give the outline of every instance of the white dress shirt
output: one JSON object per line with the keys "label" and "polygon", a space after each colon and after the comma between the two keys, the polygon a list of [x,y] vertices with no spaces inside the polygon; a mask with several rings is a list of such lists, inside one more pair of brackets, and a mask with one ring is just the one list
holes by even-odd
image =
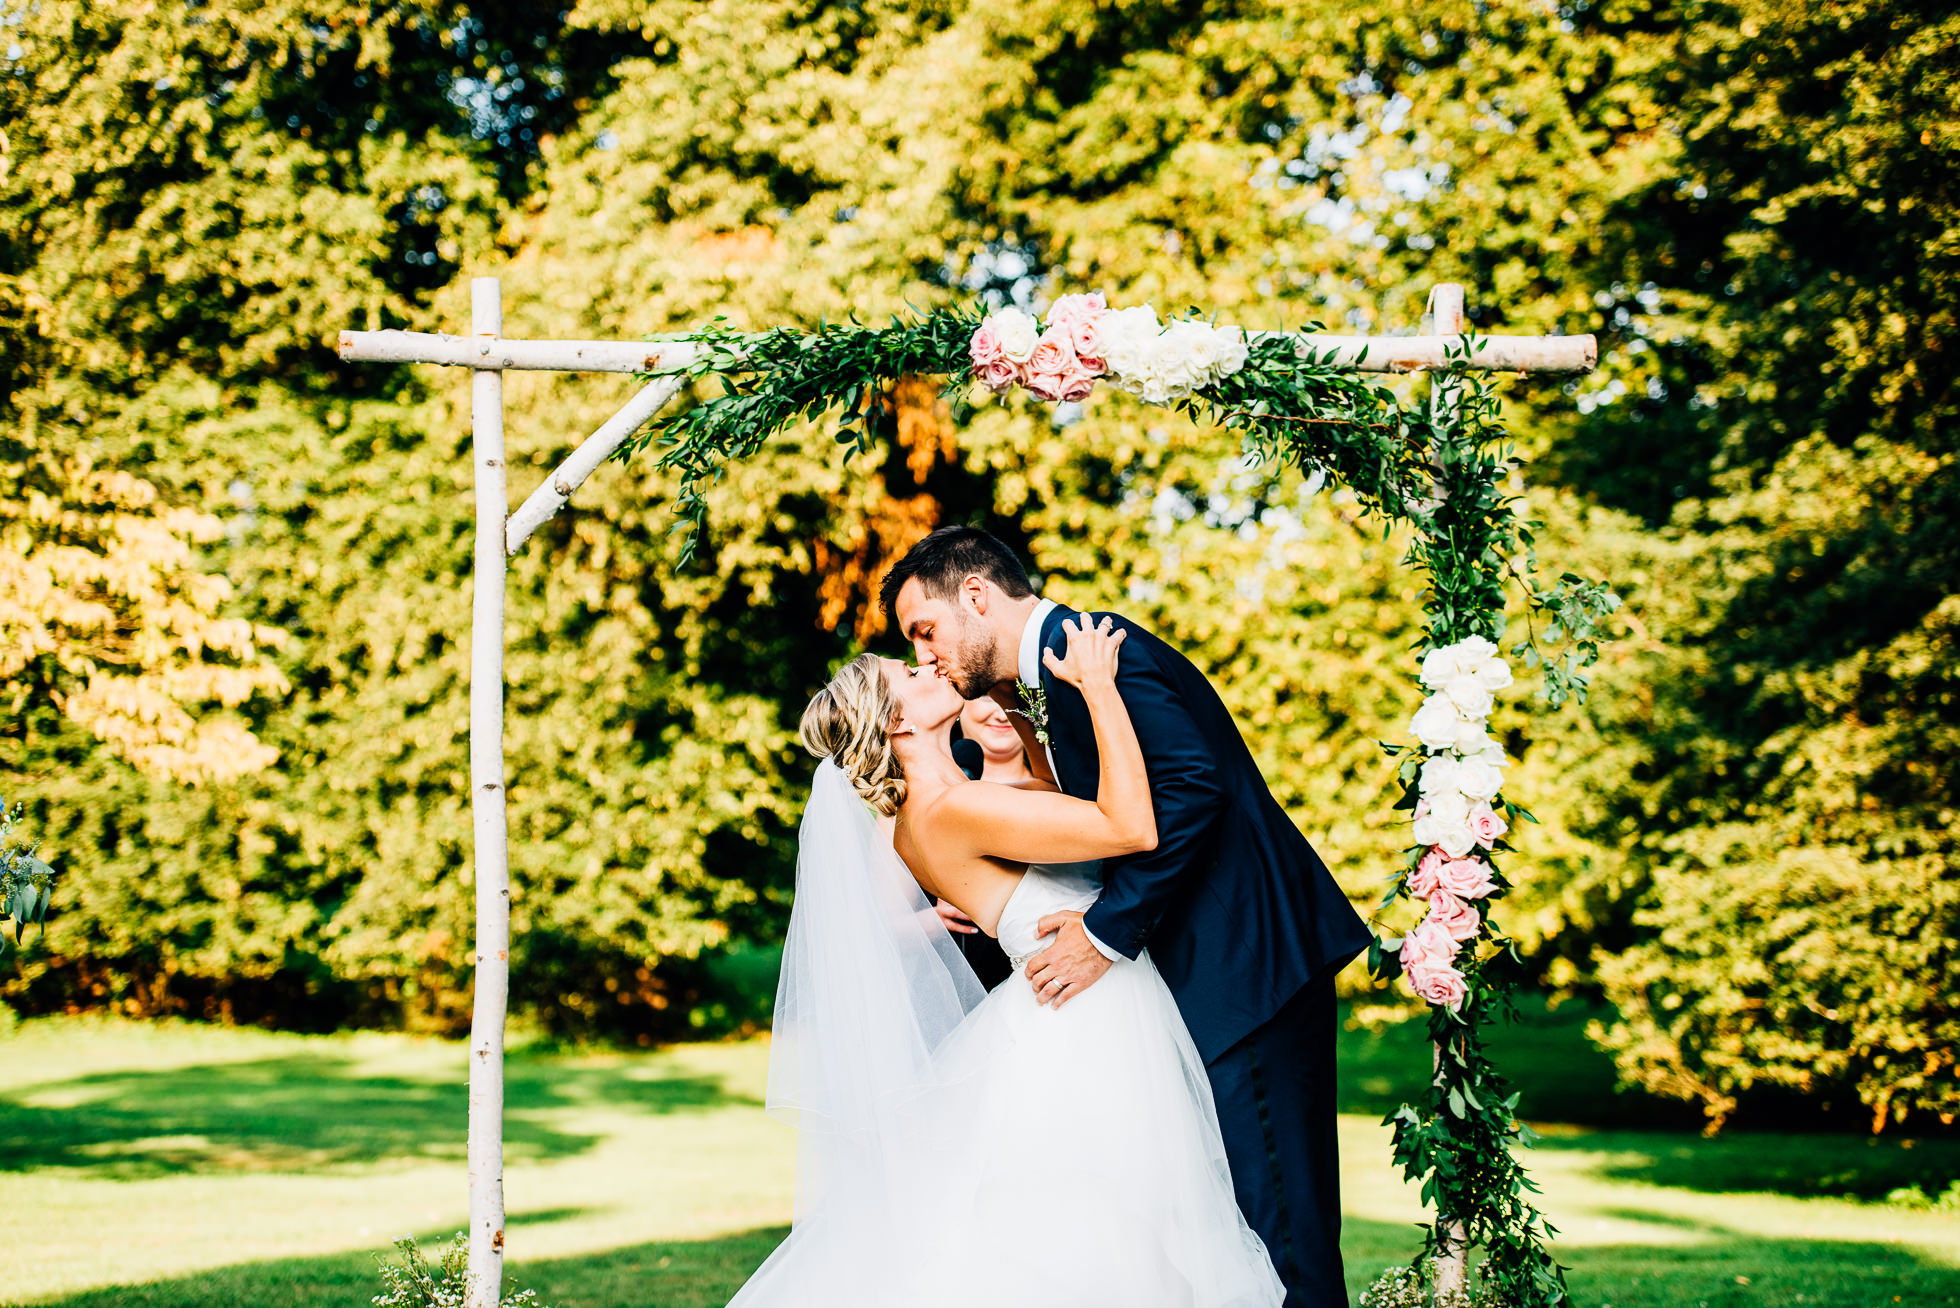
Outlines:
{"label": "white dress shirt", "polygon": [[[1043,598],[1030,614],[1019,644],[1017,666],[1018,680],[1030,687],[1040,687],[1043,669],[1041,632],[1049,613],[1057,606],[1055,601]],[[1112,962],[1122,960],[1123,955],[1107,946],[1085,927],[1084,932],[1092,945]],[[1059,776],[1051,749],[1044,744],[1051,772]]]}

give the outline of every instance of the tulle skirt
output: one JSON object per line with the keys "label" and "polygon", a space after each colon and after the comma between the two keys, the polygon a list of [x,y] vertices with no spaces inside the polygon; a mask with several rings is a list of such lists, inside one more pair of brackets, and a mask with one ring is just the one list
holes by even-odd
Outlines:
{"label": "tulle skirt", "polygon": [[1276,1308],[1284,1293],[1265,1250],[1236,1207],[1208,1081],[1172,998],[1147,956],[1121,963],[1059,1010],[1039,1006],[1025,978],[1012,977],[969,1014],[937,1053],[948,1072],[942,1084],[887,1113],[871,1176],[852,1164],[849,1142],[805,1133],[799,1155],[799,1208],[794,1232],[739,1293],[729,1308],[1101,1308]]}

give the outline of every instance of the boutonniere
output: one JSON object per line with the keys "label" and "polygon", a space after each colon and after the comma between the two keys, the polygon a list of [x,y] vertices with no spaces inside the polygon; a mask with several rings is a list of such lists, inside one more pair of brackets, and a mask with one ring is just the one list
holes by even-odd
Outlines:
{"label": "boutonniere", "polygon": [[1047,730],[1048,714],[1044,689],[1038,684],[1033,685],[1017,680],[1017,693],[1022,705],[1021,713],[1034,725],[1036,738],[1045,748],[1050,744]]}

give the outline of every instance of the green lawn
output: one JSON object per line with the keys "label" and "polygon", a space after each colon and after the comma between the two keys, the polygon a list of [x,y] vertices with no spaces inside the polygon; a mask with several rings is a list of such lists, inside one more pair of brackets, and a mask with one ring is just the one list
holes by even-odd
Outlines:
{"label": "green lawn", "polygon": [[[301,1308],[363,1308],[377,1288],[373,1259],[395,1235],[446,1236],[463,1223],[464,1052],[458,1045],[382,1034],[305,1037],[177,1025],[43,1019],[0,1043],[0,1301],[88,1308],[297,1305]],[[1960,1214],[1911,1211],[1872,1200],[1908,1182],[1936,1191],[1960,1172],[1960,1143],[1876,1143],[1853,1137],[1738,1134],[1707,1142],[1691,1130],[1607,1128],[1604,1123],[1668,1123],[1672,1109],[1614,1097],[1605,1063],[1576,1036],[1582,1016],[1563,1011],[1497,1037],[1534,1117],[1593,1124],[1552,1127],[1531,1160],[1580,1303],[1643,1306],[1960,1304]],[[721,1304],[782,1235],[792,1194],[791,1132],[761,1113],[767,1044],[749,1041],[620,1054],[519,1054],[512,1059],[507,1157],[514,1280],[564,1308],[685,1308]],[[1350,1034],[1344,1053],[1346,1248],[1354,1288],[1414,1249],[1418,1204],[1386,1166],[1386,1134],[1377,1119],[1424,1070],[1420,1029]]]}

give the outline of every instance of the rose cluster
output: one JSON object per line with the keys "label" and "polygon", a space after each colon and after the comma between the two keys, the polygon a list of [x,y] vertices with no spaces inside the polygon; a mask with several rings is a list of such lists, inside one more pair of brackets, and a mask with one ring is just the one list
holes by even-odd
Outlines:
{"label": "rose cluster", "polygon": [[1512,672],[1493,643],[1479,636],[1431,651],[1422,661],[1421,682],[1431,693],[1414,716],[1411,730],[1429,753],[1418,772],[1414,832],[1417,841],[1429,847],[1406,882],[1409,895],[1429,901],[1429,913],[1401,943],[1401,961],[1416,993],[1433,1004],[1454,1005],[1464,997],[1466,981],[1453,963],[1464,943],[1478,935],[1482,916],[1471,903],[1496,889],[1489,866],[1475,851],[1491,849],[1508,828],[1494,805],[1503,784],[1504,751],[1486,731],[1494,693],[1512,684]]}
{"label": "rose cluster", "polygon": [[1041,323],[1019,308],[1005,308],[987,316],[973,335],[969,348],[975,377],[997,394],[1021,384],[1040,399],[1078,401],[1087,397],[1096,379],[1107,376],[1123,389],[1156,404],[1183,398],[1237,371],[1246,361],[1250,349],[1242,329],[1180,320],[1163,326],[1150,305],[1111,310],[1101,293],[1060,296]]}

